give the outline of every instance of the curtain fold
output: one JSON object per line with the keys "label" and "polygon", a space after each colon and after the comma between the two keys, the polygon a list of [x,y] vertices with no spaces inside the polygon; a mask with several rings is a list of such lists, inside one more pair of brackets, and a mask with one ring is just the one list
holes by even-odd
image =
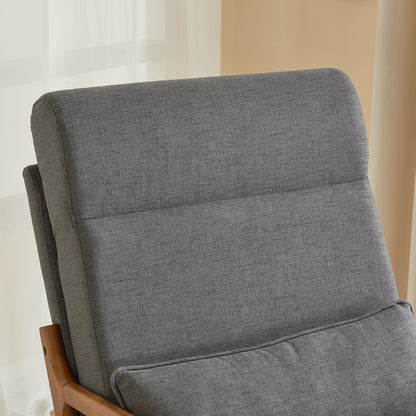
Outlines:
{"label": "curtain fold", "polygon": [[416,2],[412,0],[379,0],[372,109],[369,175],[380,217],[381,222],[397,283],[399,295],[402,299],[407,299],[416,305],[416,239],[415,194],[416,138],[416,49],[415,45],[416,35]]}

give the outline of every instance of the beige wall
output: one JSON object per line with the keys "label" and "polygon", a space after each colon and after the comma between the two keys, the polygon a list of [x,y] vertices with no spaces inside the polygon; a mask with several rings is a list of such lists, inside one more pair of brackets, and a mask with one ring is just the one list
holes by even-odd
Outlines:
{"label": "beige wall", "polygon": [[222,75],[232,74],[290,70],[320,67],[337,67],[349,75],[356,87],[362,104],[364,116],[368,133],[371,114],[372,85],[377,15],[377,0],[222,0]]}

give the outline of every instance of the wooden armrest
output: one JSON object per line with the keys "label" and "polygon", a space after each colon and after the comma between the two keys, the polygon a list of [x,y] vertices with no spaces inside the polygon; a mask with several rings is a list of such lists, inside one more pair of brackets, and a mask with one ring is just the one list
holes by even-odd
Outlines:
{"label": "wooden armrest", "polygon": [[86,416],[132,416],[131,414],[109,402],[105,399],[86,389],[77,383],[74,379],[68,364],[60,332],[59,325],[51,325],[40,328],[40,334],[50,387],[54,408],[55,416],[78,416],[78,412],[82,413]]}

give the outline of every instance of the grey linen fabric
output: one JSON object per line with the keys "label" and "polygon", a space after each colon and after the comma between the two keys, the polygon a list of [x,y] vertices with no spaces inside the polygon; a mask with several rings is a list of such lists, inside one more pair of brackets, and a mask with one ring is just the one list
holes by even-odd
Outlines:
{"label": "grey linen fabric", "polygon": [[48,93],[35,102],[32,114],[32,129],[37,157],[58,254],[58,266],[79,379],[84,386],[116,402],[109,383],[111,373],[120,366],[148,364],[255,345],[297,332],[352,318],[397,301],[396,287],[367,178],[367,144],[360,106],[352,84],[344,74],[334,69],[133,84]]}
{"label": "grey linen fabric", "polygon": [[23,175],[29,204],[39,257],[51,317],[53,324],[59,324],[69,365],[75,378],[77,377],[77,373],[69,330],[65,301],[63,296],[61,282],[59,276],[57,254],[55,242],[52,231],[44,195],[41,176],[37,165],[31,165],[24,168]]}
{"label": "grey linen fabric", "polygon": [[173,363],[136,367],[120,368],[113,376],[113,387],[120,399],[135,415],[170,416],[227,416],[232,415],[251,416],[255,415],[268,416],[334,416],[415,416],[416,409],[416,324],[407,304],[397,304],[379,312],[353,320],[293,335],[266,345],[240,352],[232,351],[213,357],[198,357]]}

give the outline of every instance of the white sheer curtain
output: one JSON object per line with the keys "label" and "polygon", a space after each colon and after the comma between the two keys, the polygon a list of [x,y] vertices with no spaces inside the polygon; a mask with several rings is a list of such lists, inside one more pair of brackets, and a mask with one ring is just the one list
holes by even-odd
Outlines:
{"label": "white sheer curtain", "polygon": [[35,162],[29,123],[31,105],[38,96],[49,90],[161,79],[218,75],[220,71],[220,40],[221,0],[2,0],[0,6],[0,255],[0,416],[47,415],[51,405],[37,327],[49,324],[50,320],[21,173],[24,166]]}

